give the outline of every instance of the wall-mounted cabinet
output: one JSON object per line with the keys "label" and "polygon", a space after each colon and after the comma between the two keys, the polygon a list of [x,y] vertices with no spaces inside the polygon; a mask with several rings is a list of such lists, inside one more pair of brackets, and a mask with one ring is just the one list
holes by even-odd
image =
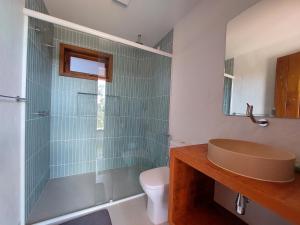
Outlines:
{"label": "wall-mounted cabinet", "polygon": [[276,117],[296,118],[300,118],[300,53],[296,53],[294,54],[288,55],[277,59],[276,74],[275,98]]}

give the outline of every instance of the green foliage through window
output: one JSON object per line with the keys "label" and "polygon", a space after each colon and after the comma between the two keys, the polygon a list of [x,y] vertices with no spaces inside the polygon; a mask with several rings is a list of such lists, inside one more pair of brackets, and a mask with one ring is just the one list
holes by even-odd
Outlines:
{"label": "green foliage through window", "polygon": [[104,130],[104,126],[105,110],[105,80],[98,80],[98,89],[97,106],[97,130]]}

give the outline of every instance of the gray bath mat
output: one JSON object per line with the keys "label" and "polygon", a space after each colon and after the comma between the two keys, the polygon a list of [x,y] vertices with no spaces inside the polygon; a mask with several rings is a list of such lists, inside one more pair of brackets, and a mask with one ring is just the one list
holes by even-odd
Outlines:
{"label": "gray bath mat", "polygon": [[86,215],[76,219],[60,224],[62,225],[112,225],[110,217],[108,210],[105,209],[91,214]]}

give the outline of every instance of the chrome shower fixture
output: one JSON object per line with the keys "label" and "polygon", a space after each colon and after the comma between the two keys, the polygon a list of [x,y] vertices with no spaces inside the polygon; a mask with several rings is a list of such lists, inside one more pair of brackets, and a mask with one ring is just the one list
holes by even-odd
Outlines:
{"label": "chrome shower fixture", "polygon": [[239,193],[238,193],[236,198],[236,202],[234,203],[236,203],[235,207],[236,205],[236,210],[237,214],[241,215],[245,215],[246,209],[247,202],[248,204],[249,202],[248,198],[243,195]]}
{"label": "chrome shower fixture", "polygon": [[138,34],[138,37],[136,43],[143,45],[142,38],[142,34]]}
{"label": "chrome shower fixture", "polygon": [[44,47],[51,48],[55,48],[55,46],[50,44],[43,44]]}
{"label": "chrome shower fixture", "polygon": [[30,29],[37,32],[41,32],[41,29],[39,27],[35,26],[33,27],[29,27],[29,29]]}
{"label": "chrome shower fixture", "polygon": [[127,7],[129,4],[131,0],[113,0]]}

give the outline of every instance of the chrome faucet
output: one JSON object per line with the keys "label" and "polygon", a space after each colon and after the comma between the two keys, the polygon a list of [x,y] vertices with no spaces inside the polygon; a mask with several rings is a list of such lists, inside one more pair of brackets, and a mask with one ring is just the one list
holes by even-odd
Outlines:
{"label": "chrome faucet", "polygon": [[269,121],[266,119],[258,119],[258,120],[254,117],[253,112],[253,105],[251,105],[247,103],[246,116],[250,118],[252,122],[259,125],[260,126],[265,127],[269,125]]}
{"label": "chrome faucet", "polygon": [[239,193],[238,192],[236,199],[236,210],[237,214],[241,215],[245,215],[246,209],[246,204],[250,202],[249,201],[248,198],[243,195]]}

